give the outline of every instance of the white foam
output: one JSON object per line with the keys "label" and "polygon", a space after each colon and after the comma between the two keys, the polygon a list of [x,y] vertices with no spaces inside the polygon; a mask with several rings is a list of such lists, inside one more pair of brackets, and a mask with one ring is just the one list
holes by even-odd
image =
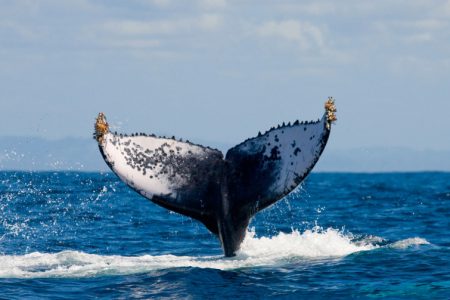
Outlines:
{"label": "white foam", "polygon": [[241,247],[242,254],[257,256],[291,257],[292,256],[313,258],[334,257],[338,257],[345,256],[358,251],[365,251],[374,249],[374,246],[370,244],[362,244],[358,245],[351,241],[352,235],[346,235],[335,229],[329,228],[324,231],[317,227],[311,230],[307,230],[302,233],[294,229],[291,233],[280,233],[276,236],[270,238],[266,237],[256,238],[254,232],[249,231]]}
{"label": "white foam", "polygon": [[[265,237],[257,238],[251,230],[247,235],[237,256],[232,258],[226,258],[221,255],[200,257],[188,256],[160,255],[156,256],[148,255],[139,256],[99,255],[75,251],[64,251],[57,253],[42,253],[36,252],[24,255],[6,255],[0,256],[0,278],[38,278],[61,277],[89,277],[109,275],[120,275],[142,273],[158,270],[185,267],[209,268],[225,270],[266,266],[274,266],[286,264],[293,261],[312,261],[343,257],[352,253],[371,250],[380,247],[365,241],[353,242],[351,234],[344,234],[334,229],[321,230],[316,228],[302,233],[295,230],[290,233],[280,233],[273,237]],[[419,245],[429,243],[425,240],[418,237],[397,242],[391,245]]]}
{"label": "white foam", "polygon": [[389,247],[399,249],[405,249],[412,246],[425,245],[429,245],[430,243],[426,240],[422,238],[418,237],[413,237],[415,238],[409,238],[395,242],[389,245]]}

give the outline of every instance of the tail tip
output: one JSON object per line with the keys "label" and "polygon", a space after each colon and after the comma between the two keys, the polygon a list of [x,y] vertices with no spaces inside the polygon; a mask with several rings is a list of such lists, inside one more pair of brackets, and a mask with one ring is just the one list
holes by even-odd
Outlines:
{"label": "tail tip", "polygon": [[109,126],[104,113],[102,112],[100,112],[97,117],[96,120],[94,128],[95,129],[94,136],[94,140],[95,138],[100,145],[103,142],[104,136],[109,130]]}
{"label": "tail tip", "polygon": [[329,129],[331,128],[331,124],[334,123],[337,119],[336,114],[335,114],[337,110],[335,105],[335,101],[333,97],[328,97],[328,99],[325,103],[325,107],[327,119],[327,129]]}

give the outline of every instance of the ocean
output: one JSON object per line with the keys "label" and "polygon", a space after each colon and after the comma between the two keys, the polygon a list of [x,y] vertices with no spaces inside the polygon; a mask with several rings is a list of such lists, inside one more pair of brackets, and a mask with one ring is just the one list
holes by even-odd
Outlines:
{"label": "ocean", "polygon": [[417,173],[312,173],[302,185],[287,197],[254,217],[238,256],[225,259],[218,240],[198,222],[159,207],[132,191],[112,173],[54,172],[26,172],[2,171],[0,175],[0,299],[34,299],[38,298],[79,299],[99,298],[104,299],[263,299],[267,298],[294,299],[310,298],[315,299],[381,298],[394,299],[450,299],[450,173],[429,172]]}

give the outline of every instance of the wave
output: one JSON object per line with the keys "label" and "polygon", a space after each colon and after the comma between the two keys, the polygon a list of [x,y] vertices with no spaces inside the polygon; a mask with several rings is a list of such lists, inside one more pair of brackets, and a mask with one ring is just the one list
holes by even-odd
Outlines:
{"label": "wave", "polygon": [[[291,233],[281,233],[272,237],[256,237],[255,231],[249,231],[236,257],[226,258],[222,256],[204,256],[200,257],[190,256],[160,255],[154,256],[150,255],[136,256],[104,255],[90,254],[77,251],[64,251],[56,253],[45,253],[35,252],[23,255],[0,255],[0,278],[55,278],[62,277],[66,278],[89,277],[134,274],[166,269],[187,267],[229,270],[244,268],[269,266],[286,264],[294,259],[303,259],[309,261],[344,257],[355,252],[368,251],[382,247],[376,243],[382,238],[368,237],[362,240],[355,241],[352,234],[346,234],[331,228],[324,230],[316,228],[302,233],[294,229]],[[426,240],[419,238],[410,238],[383,246],[402,249],[415,245],[429,244]]]}
{"label": "wave", "polygon": [[429,245],[430,243],[426,240],[422,238],[416,237],[412,238],[409,238],[395,242],[389,245],[389,247],[397,249],[405,249],[412,246],[419,245]]}

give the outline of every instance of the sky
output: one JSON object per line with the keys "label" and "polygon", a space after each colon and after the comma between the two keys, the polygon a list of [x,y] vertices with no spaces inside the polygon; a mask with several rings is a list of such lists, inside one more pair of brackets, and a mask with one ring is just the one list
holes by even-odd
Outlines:
{"label": "sky", "polygon": [[406,0],[348,1],[186,0],[110,0],[106,1],[82,0],[0,0],[0,136],[25,136],[58,139],[68,137],[91,137],[97,112],[105,112],[113,131],[155,133],[186,138],[198,142],[212,142],[232,145],[284,121],[319,119],[323,113],[323,104],[330,95],[336,99],[338,121],[334,127],[328,147],[339,149],[381,147],[441,151],[450,149],[450,1]]}

